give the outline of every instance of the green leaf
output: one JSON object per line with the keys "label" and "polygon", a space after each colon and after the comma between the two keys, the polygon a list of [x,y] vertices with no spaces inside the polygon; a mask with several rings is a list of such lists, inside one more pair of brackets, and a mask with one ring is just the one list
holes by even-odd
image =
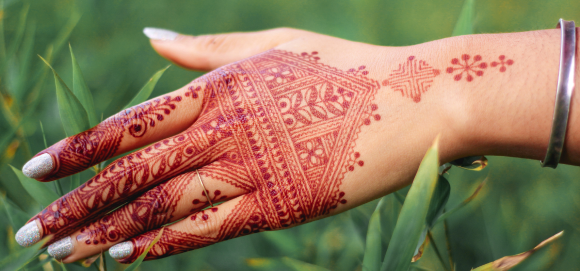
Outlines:
{"label": "green leaf", "polygon": [[40,252],[40,250],[49,239],[50,238],[45,238],[33,246],[16,251],[18,252],[11,253],[6,257],[0,261],[0,271],[8,270],[12,271],[15,270],[19,270],[25,267],[29,263],[36,258],[36,257]]}
{"label": "green leaf", "polygon": [[12,39],[7,51],[7,58],[14,56],[16,52],[21,46],[22,39],[25,33],[27,17],[30,5],[26,4],[22,9],[20,15],[18,26],[16,32],[16,33]]}
{"label": "green leaf", "polygon": [[155,73],[143,87],[136,95],[124,108],[128,108],[136,105],[146,101],[149,97],[158,81],[163,74],[171,65],[170,65],[160,70]]}
{"label": "green leaf", "polygon": [[462,208],[474,199],[480,192],[484,184],[486,183],[487,179],[480,184],[472,194],[472,195],[463,201],[458,205],[449,210],[437,217],[436,218],[431,227],[445,220],[445,219],[456,211]]}
{"label": "green leaf", "polygon": [[19,50],[20,56],[19,67],[20,65],[18,80],[17,78],[17,83],[14,89],[14,95],[17,100],[21,101],[26,93],[28,93],[28,89],[26,87],[30,79],[29,71],[32,60],[34,45],[34,38],[36,27],[35,23],[33,21],[27,29],[23,43]]}
{"label": "green leaf", "polygon": [[286,257],[282,257],[281,260],[285,265],[292,268],[293,270],[298,271],[328,271],[328,269],[315,265],[301,261],[292,258]]}
{"label": "green leaf", "polygon": [[49,205],[60,197],[57,194],[47,187],[46,184],[25,176],[19,169],[17,169],[10,165],[10,166],[20,181],[22,185],[29,194],[33,198],[40,204],[45,207]]}
{"label": "green leaf", "polygon": [[70,185],[70,191],[74,190],[75,189],[79,186],[80,186],[81,181],[80,178],[80,173],[70,176],[71,180]]}
{"label": "green leaf", "polygon": [[71,45],[69,43],[69,47],[72,61],[73,79],[73,92],[79,101],[83,106],[87,114],[89,121],[90,126],[92,127],[98,124],[98,119],[94,107],[93,98],[91,93],[84,79],[82,72],[78,63],[74,55]]}
{"label": "green leaf", "polygon": [[412,185],[407,195],[394,231],[393,236],[387,250],[381,270],[406,271],[409,269],[413,257],[422,232],[425,227],[425,222],[428,214],[431,201],[437,185],[439,161],[438,152],[438,137],[432,146],[427,152],[419,168]]}
{"label": "green leaf", "polygon": [[488,164],[488,159],[484,156],[468,156],[470,157],[461,158],[450,162],[450,164],[464,169],[476,171],[480,171],[485,168]]}
{"label": "green leaf", "polygon": [[13,203],[7,198],[3,195],[0,195],[0,202],[4,207],[6,211],[8,218],[13,229],[18,229],[23,226],[27,222],[30,217],[30,215],[21,210],[17,205]]}
{"label": "green leaf", "polygon": [[499,271],[514,270],[550,270],[548,269],[541,268],[536,261],[532,266],[531,262],[541,257],[542,264],[545,264],[545,259],[553,261],[554,257],[561,248],[554,249],[556,251],[549,249],[554,246],[554,241],[558,239],[563,235],[563,231],[562,231],[542,242],[534,248],[528,251],[516,255],[503,257],[493,262],[484,265],[472,270],[473,271]]}
{"label": "green leaf", "polygon": [[387,207],[386,201],[387,197],[385,196],[380,200],[375,209],[370,219],[366,238],[366,242],[365,251],[363,259],[363,270],[374,271],[379,271],[381,266],[382,260],[382,240],[381,213],[383,209]]}
{"label": "green leaf", "polygon": [[283,257],[281,258],[252,258],[246,259],[247,265],[253,269],[258,270],[283,270],[306,271],[328,271],[328,269],[288,257]]}
{"label": "green leaf", "polygon": [[162,235],[165,228],[161,228],[161,229],[158,234],[152,242],[147,248],[138,258],[138,259],[126,268],[125,271],[133,271],[137,269],[137,268],[143,261],[152,247],[159,241]]}
{"label": "green leaf", "polygon": [[48,62],[39,56],[52,70],[55,78],[55,85],[56,89],[58,106],[61,119],[63,125],[67,136],[71,136],[84,131],[91,127],[90,126],[86,111],[80,102],[65,84],[57,73]]}
{"label": "green leaf", "polygon": [[474,0],[465,0],[460,14],[453,31],[451,36],[456,36],[473,34],[473,22],[474,4]]}

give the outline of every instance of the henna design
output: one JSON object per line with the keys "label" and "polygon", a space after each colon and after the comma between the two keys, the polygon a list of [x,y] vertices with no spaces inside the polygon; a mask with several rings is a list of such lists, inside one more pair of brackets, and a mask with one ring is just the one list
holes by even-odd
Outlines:
{"label": "henna design", "polygon": [[455,58],[452,59],[451,64],[455,66],[447,67],[447,73],[452,74],[456,71],[460,71],[459,73],[455,74],[454,79],[456,81],[460,81],[464,73],[466,74],[466,80],[470,83],[473,79],[473,74],[477,76],[481,76],[484,74],[484,70],[488,67],[486,62],[480,62],[483,58],[479,55],[474,56],[473,60],[470,64],[469,61],[472,58],[467,54],[462,54],[461,58],[463,65],[459,59]]}
{"label": "henna design", "polygon": [[[189,211],[191,212],[189,213],[194,213],[207,206],[210,205],[210,201],[208,201],[208,197],[210,198],[211,202],[211,203],[216,204],[223,201],[228,198],[226,197],[228,196],[221,194],[221,190],[215,190],[212,197],[211,194],[206,197],[205,191],[201,191],[201,194],[202,198],[200,199],[193,199],[192,204],[197,207],[195,207]],[[200,205],[201,203],[201,207],[199,207]]]}
{"label": "henna design", "polygon": [[507,68],[506,69],[506,65],[509,66],[510,66],[515,62],[511,59],[507,59],[509,60],[504,61],[506,57],[504,56],[506,55],[500,55],[499,58],[499,62],[494,61],[490,63],[491,67],[495,67],[499,65],[500,67],[499,71],[501,72],[505,72]]}
{"label": "henna design", "polygon": [[198,216],[203,220],[208,220],[210,215],[205,213],[207,210],[209,214],[209,210],[210,211],[214,213],[218,211],[218,207],[213,207],[200,211],[200,212],[195,214],[190,217],[191,220],[196,220]]}
{"label": "henna design", "polygon": [[363,65],[363,66],[358,67],[358,69],[351,68],[346,72],[354,76],[358,75],[359,73],[363,75],[368,75],[369,72],[365,70],[366,68],[367,67]]}
{"label": "henna design", "polygon": [[421,95],[426,92],[430,88],[434,78],[440,74],[440,70],[433,68],[423,60],[416,59],[415,56],[410,56],[405,63],[399,64],[399,68],[395,70],[389,75],[389,79],[383,81],[382,86],[390,86],[395,91],[400,91],[402,96],[410,98],[417,103],[421,101]]}
{"label": "henna design", "polygon": [[37,154],[36,156],[46,153],[50,153],[55,159],[54,173],[44,177],[41,181],[48,181],[58,179],[76,173],[107,159],[111,158],[116,154],[123,137],[125,130],[130,135],[134,137],[143,137],[149,129],[155,127],[156,123],[164,120],[176,107],[176,103],[182,101],[180,96],[173,97],[169,96],[152,100],[135,106],[125,110],[107,119],[98,125],[88,130],[71,137],[64,139],[45,150]]}
{"label": "henna design", "polygon": [[[204,172],[212,178],[252,192],[242,198],[215,231],[214,236],[203,236],[166,229],[161,239],[148,254],[147,259],[163,257],[179,253],[250,233],[282,228],[307,221],[328,213],[347,201],[344,192],[339,189],[345,174],[354,169],[354,165],[363,166],[360,153],[354,152],[355,142],[363,124],[370,124],[371,119],[380,120],[380,115],[375,113],[379,106],[371,103],[379,86],[377,82],[364,77],[361,69],[357,72],[345,72],[317,63],[318,58],[306,53],[298,55],[286,51],[272,50],[260,55],[230,65],[205,75],[206,86],[203,90],[204,108],[195,125],[199,132],[192,137],[194,142],[207,142],[209,149],[228,149],[220,153],[211,165],[204,168]],[[129,263],[137,258],[157,234],[157,230],[141,235],[133,240],[137,245],[132,255],[122,260]],[[190,219],[191,223],[200,223],[218,210],[210,208],[193,215]],[[194,206],[206,200],[203,192],[201,198],[193,201]],[[213,198],[220,197],[219,193],[214,192]]]}
{"label": "henna design", "polygon": [[[44,232],[54,234],[53,241],[68,235],[91,217],[97,217],[141,192],[149,190],[141,197],[84,229],[80,241],[93,244],[117,241],[128,236],[141,233],[175,219],[175,205],[181,195],[185,181],[180,185],[160,185],[153,189],[149,189],[181,174],[208,165],[203,171],[214,179],[250,191],[227,216],[214,237],[207,237],[168,232],[149,254],[149,258],[159,257],[164,252],[177,253],[204,245],[255,232],[282,228],[311,220],[328,213],[347,202],[345,193],[339,189],[345,175],[355,165],[364,166],[359,153],[354,153],[355,143],[362,126],[380,118],[376,111],[379,106],[371,103],[380,85],[376,81],[366,78],[362,72],[358,75],[320,64],[315,53],[298,55],[287,51],[271,50],[262,54],[227,66],[207,74],[193,82],[188,97],[203,98],[202,112],[193,126],[181,134],[161,141],[118,160],[87,182],[49,206],[34,218],[39,218]],[[199,223],[218,210],[210,208],[194,215],[201,218],[189,222]],[[225,195],[214,190],[213,197],[219,200]],[[138,248],[128,260],[139,254]],[[156,116],[146,120],[159,120]],[[160,101],[164,108],[169,105]],[[199,203],[205,200],[204,194]],[[204,209],[203,203],[198,210]],[[139,123],[152,124],[147,121]]]}

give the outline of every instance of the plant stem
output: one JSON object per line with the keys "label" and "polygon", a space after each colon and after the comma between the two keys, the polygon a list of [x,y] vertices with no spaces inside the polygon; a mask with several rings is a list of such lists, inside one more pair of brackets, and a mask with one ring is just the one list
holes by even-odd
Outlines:
{"label": "plant stem", "polygon": [[446,246],[448,251],[449,261],[451,269],[451,271],[454,271],[454,262],[453,260],[451,246],[449,240],[449,233],[448,226],[446,220],[443,220],[445,234],[446,240]]}
{"label": "plant stem", "polygon": [[427,235],[431,243],[432,244],[436,254],[445,270],[447,271],[449,270],[444,262],[439,250],[435,243],[434,239],[432,235],[431,230],[428,230]]}

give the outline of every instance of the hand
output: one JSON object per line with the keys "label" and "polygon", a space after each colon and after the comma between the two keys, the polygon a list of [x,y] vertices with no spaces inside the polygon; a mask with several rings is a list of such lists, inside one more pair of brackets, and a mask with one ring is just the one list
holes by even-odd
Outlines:
{"label": "hand", "polygon": [[[200,36],[171,36],[171,40],[152,40],[152,45],[161,55],[186,68],[202,70],[216,69],[175,91],[118,113],[89,130],[61,141],[36,155],[23,169],[26,174],[41,181],[50,181],[79,172],[95,164],[125,152],[144,147],[115,161],[87,182],[56,201],[34,217],[16,236],[20,244],[29,245],[46,236],[51,238],[49,254],[68,263],[96,254],[113,246],[112,256],[122,262],[132,262],[143,252],[166,224],[160,240],[148,254],[147,259],[155,259],[199,248],[232,238],[257,232],[291,227],[344,211],[396,190],[410,183],[424,153],[437,134],[441,134],[442,162],[468,155],[462,149],[453,147],[463,126],[456,126],[455,115],[462,110],[463,96],[457,94],[451,103],[444,92],[435,94],[428,87],[437,81],[439,89],[454,84],[453,80],[442,80],[441,70],[433,67],[446,65],[447,60],[414,58],[424,47],[389,48],[358,43],[293,29],[276,29],[261,32]],[[412,86],[408,91],[381,86],[380,81],[406,65],[420,65],[423,80],[420,87]],[[208,208],[210,201],[218,206]]]}

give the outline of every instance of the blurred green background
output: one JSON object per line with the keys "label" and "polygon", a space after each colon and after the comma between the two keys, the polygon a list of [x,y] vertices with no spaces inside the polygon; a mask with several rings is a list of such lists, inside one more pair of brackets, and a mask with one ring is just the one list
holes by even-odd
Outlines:
{"label": "blurred green background", "polygon": [[[151,49],[142,29],[149,26],[171,29],[182,33],[197,34],[260,30],[284,26],[303,29],[351,40],[381,45],[398,46],[415,44],[451,36],[463,4],[463,0],[430,1],[426,0],[386,1],[372,0],[281,1],[199,0],[195,1],[137,0],[109,1],[83,0],[38,0],[30,1],[4,0],[1,16],[4,32],[5,54],[0,71],[0,93],[3,99],[0,121],[0,196],[5,197],[0,210],[0,260],[18,249],[13,238],[14,231],[7,213],[16,208],[23,210],[22,217],[35,215],[42,208],[23,188],[7,164],[20,168],[32,155],[45,148],[39,122],[43,124],[49,146],[65,136],[58,112],[53,78],[50,73],[41,82],[44,65],[36,55],[47,56],[47,46],[54,45],[51,63],[68,85],[72,85],[71,59],[65,44],[71,44],[95,101],[96,111],[105,118],[119,111],[155,72],[169,63]],[[433,229],[435,241],[446,259],[450,253],[458,270],[468,270],[499,258],[528,250],[561,230],[565,230],[559,250],[551,250],[554,261],[546,270],[577,270],[580,262],[580,168],[561,165],[556,170],[540,168],[538,161],[490,157],[489,166],[480,173],[453,168],[446,176],[452,185],[448,207],[455,206],[469,196],[484,179],[488,180],[477,198],[447,219],[448,248],[442,223]],[[200,250],[142,264],[139,270],[296,270],[275,262],[283,256],[335,270],[361,270],[368,222],[376,201],[337,216],[283,231],[262,233],[231,240]],[[545,0],[479,0],[474,2],[474,33],[509,32],[553,28],[559,18],[580,21],[580,0]],[[157,96],[180,87],[202,74],[172,66],[161,78],[152,95]],[[393,195],[388,195],[389,210],[385,210],[387,219],[383,224],[383,242],[387,244],[401,205]],[[412,265],[416,270],[450,270],[438,261],[430,245],[422,259]],[[107,258],[108,270],[123,270],[122,266]],[[85,270],[78,265],[68,265],[68,270]],[[10,131],[16,125],[21,125],[15,136]],[[28,4],[29,10],[26,18],[20,16]],[[69,179],[62,179],[63,187],[68,188]],[[82,181],[93,174],[85,171]],[[25,31],[18,30],[25,23]]]}

